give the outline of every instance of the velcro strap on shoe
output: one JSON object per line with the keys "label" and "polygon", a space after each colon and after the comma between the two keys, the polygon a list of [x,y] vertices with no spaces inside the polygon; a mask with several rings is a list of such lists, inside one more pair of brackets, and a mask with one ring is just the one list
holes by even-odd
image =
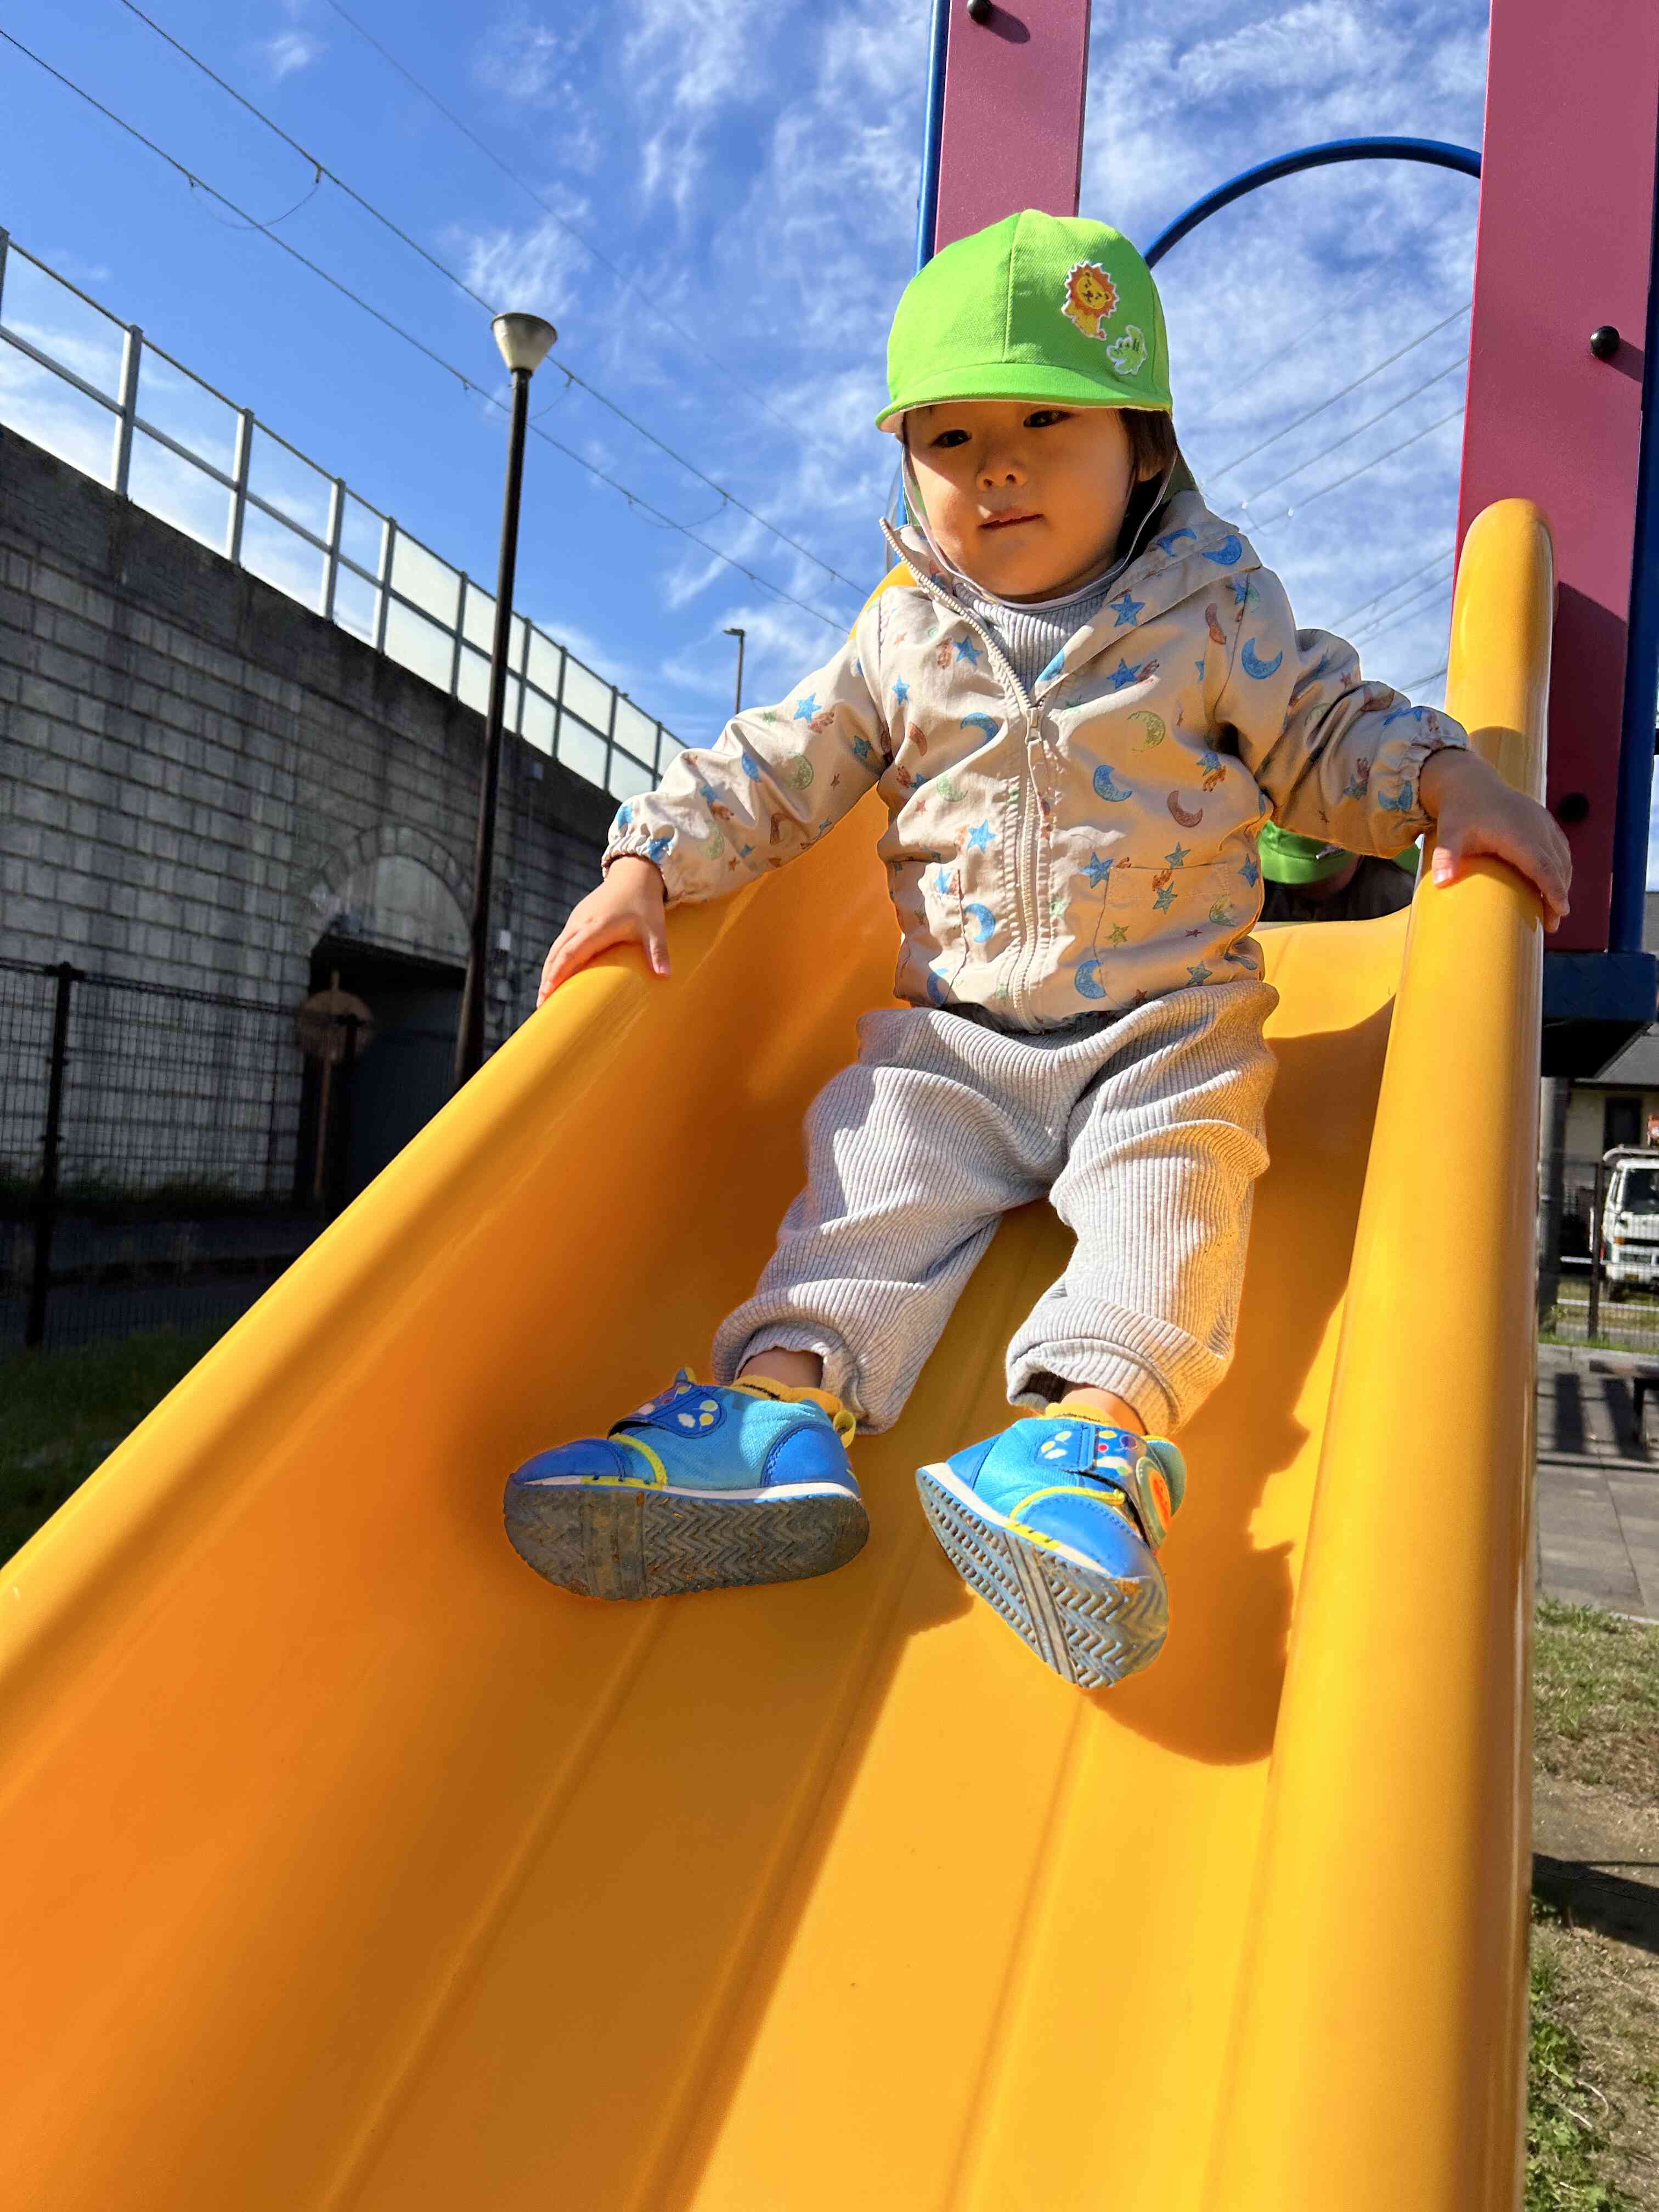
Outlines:
{"label": "velcro strap on shoe", "polygon": [[1167,1538],[1174,1510],[1168,1479],[1158,1462],[1141,1445],[1133,1455],[1115,1455],[1098,1462],[1093,1471],[1097,1479],[1111,1482],[1130,1500],[1150,1547],[1156,1551]]}
{"label": "velcro strap on shoe", "polygon": [[684,1370],[666,1390],[615,1423],[609,1433],[614,1437],[624,1437],[628,1431],[654,1428],[684,1437],[700,1434],[721,1425],[727,1416],[716,1389],[697,1383]]}
{"label": "velcro strap on shoe", "polygon": [[1038,1449],[1037,1458],[1045,1467],[1080,1475],[1109,1485],[1127,1500],[1149,1546],[1156,1551],[1167,1536],[1175,1510],[1166,1474],[1139,1436],[1077,1414],[1055,1409],[1049,1417],[1050,1431]]}

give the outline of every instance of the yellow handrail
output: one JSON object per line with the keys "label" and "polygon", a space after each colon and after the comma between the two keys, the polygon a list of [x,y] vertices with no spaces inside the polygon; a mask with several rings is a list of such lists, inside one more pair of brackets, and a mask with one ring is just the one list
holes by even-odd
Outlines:
{"label": "yellow handrail", "polygon": [[[1509,2212],[1520,2203],[1529,1831],[1528,1656],[1532,1467],[1534,1217],[1542,934],[1536,897],[1502,866],[1480,861],[1455,886],[1419,890],[1391,1031],[1269,1785],[1254,1914],[1204,2204],[1224,2212]],[[1448,704],[1510,783],[1541,795],[1553,587],[1549,528],[1535,506],[1514,499],[1486,509],[1470,530],[1458,571]]]}

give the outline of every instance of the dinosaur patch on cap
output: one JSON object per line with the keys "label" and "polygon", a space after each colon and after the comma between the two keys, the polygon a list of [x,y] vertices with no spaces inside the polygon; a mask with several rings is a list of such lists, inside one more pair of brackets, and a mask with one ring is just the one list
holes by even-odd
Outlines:
{"label": "dinosaur patch on cap", "polygon": [[1126,327],[1121,336],[1107,345],[1107,356],[1121,375],[1127,377],[1139,376],[1146,366],[1148,357],[1148,349],[1145,335],[1139,326],[1131,324]]}

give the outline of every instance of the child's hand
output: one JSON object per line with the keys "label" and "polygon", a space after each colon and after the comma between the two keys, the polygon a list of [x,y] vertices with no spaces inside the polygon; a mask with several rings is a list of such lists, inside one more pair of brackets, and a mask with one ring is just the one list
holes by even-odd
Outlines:
{"label": "child's hand", "polygon": [[605,951],[626,943],[642,945],[653,973],[665,977],[670,972],[665,925],[665,902],[663,878],[652,862],[630,855],[613,861],[603,883],[574,907],[544,961],[537,1001],[538,1008],[568,979]]}
{"label": "child's hand", "polygon": [[1458,879],[1465,860],[1483,854],[1508,862],[1532,884],[1542,902],[1546,929],[1553,933],[1567,914],[1572,860],[1566,837],[1551,815],[1534,800],[1509,787],[1492,767],[1475,754],[1446,747],[1431,755],[1421,772],[1419,793],[1424,810],[1436,818],[1430,860],[1434,882],[1443,886]]}

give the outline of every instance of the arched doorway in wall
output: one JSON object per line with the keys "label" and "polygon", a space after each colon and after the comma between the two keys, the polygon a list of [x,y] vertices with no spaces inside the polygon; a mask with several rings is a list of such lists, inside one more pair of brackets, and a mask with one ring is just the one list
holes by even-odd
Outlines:
{"label": "arched doorway in wall", "polygon": [[309,991],[325,991],[334,981],[367,1005],[373,1024],[368,1041],[348,1070],[336,1068],[328,1087],[328,1127],[324,1127],[322,1065],[307,1062],[297,1155],[298,1195],[307,1199],[320,1186],[331,1211],[355,1196],[413,1138],[450,1096],[467,948],[465,878],[450,856],[431,841],[406,830],[384,830],[356,841],[313,895],[320,929],[311,956]]}

